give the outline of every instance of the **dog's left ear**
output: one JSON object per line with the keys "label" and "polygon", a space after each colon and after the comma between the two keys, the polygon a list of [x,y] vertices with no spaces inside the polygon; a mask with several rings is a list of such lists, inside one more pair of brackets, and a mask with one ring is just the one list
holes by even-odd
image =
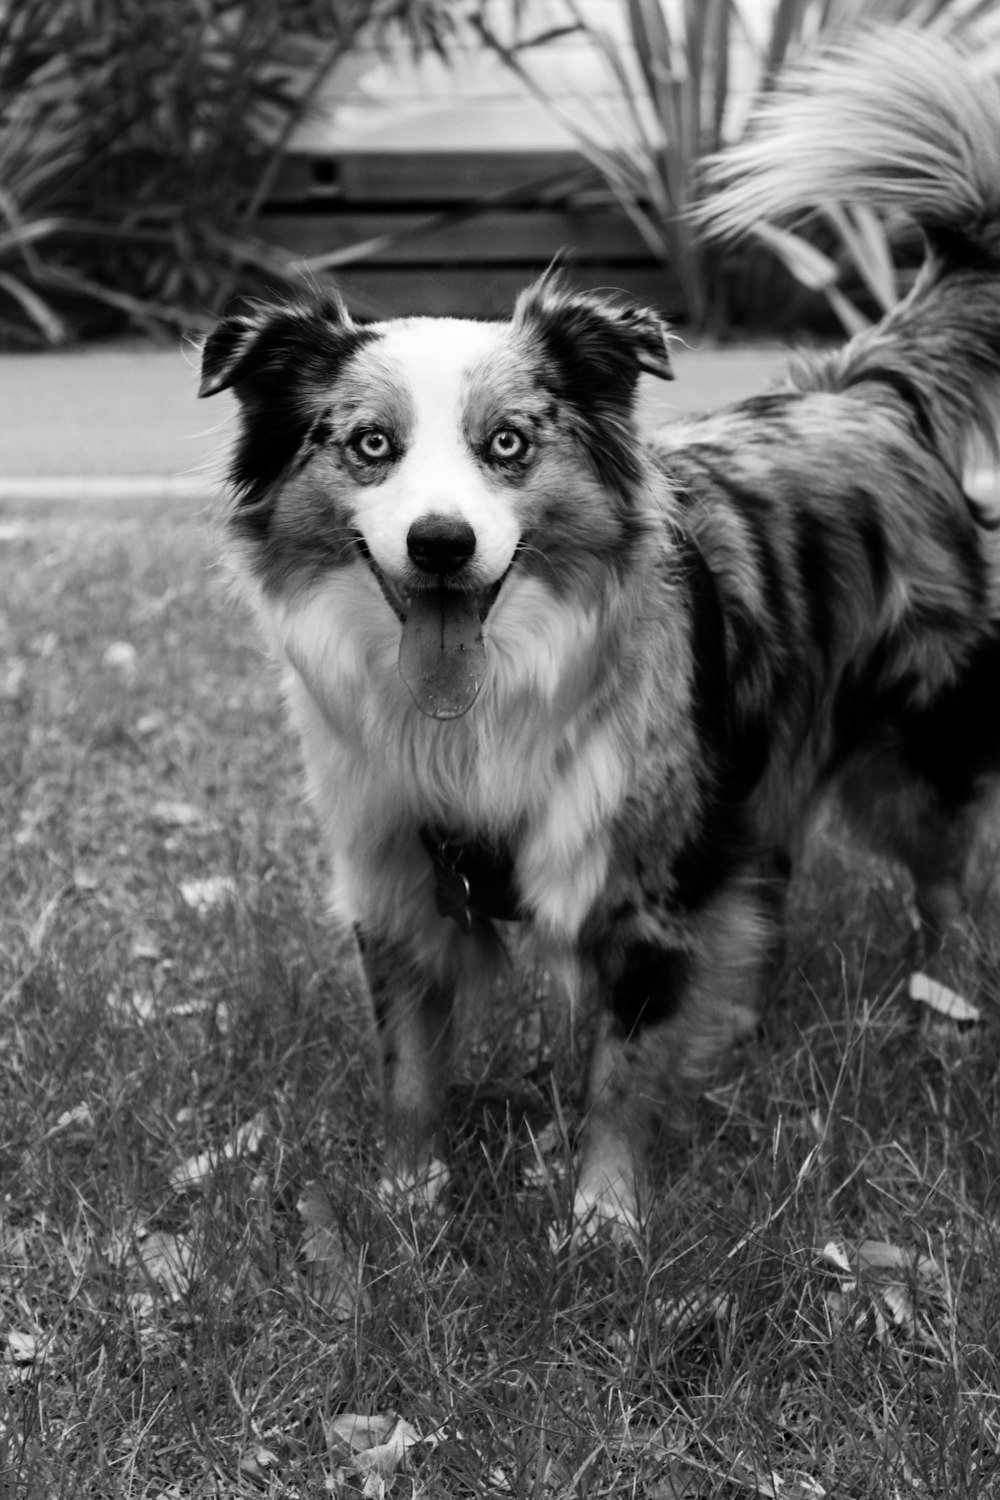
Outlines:
{"label": "dog's left ear", "polygon": [[568,288],[559,269],[550,269],[520,296],[515,307],[513,324],[533,330],[565,369],[588,374],[601,385],[615,385],[631,395],[643,370],[661,379],[673,379],[668,349],[669,326],[655,311],[637,304]]}

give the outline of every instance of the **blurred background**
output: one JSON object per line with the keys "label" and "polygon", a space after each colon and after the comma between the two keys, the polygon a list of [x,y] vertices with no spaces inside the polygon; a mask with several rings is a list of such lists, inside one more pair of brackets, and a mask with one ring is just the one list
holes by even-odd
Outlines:
{"label": "blurred background", "polygon": [[857,23],[919,24],[957,35],[989,68],[999,32],[997,0],[0,0],[0,348],[38,347],[138,331],[164,338],[202,330],[232,298],[336,280],[355,314],[494,314],[507,310],[514,292],[564,248],[581,285],[619,287],[663,308],[677,324],[724,338],[731,332],[853,329],[894,302],[920,254],[897,226],[836,206],[799,230],[733,249],[704,244],[689,215],[701,192],[699,162],[744,131],[755,100],[805,51]]}

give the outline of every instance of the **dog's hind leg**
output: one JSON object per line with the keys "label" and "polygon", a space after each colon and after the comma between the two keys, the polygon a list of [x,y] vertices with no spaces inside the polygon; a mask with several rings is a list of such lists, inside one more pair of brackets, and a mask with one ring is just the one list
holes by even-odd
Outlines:
{"label": "dog's hind leg", "polygon": [[923,799],[932,807],[899,848],[891,851],[901,855],[913,878],[920,939],[919,963],[935,976],[939,967],[946,982],[954,982],[956,963],[959,977],[971,982],[984,953],[997,942],[997,814],[998,788],[994,778],[981,778],[969,799],[956,807],[936,797]]}
{"label": "dog's hind leg", "polygon": [[907,863],[914,880],[917,914],[919,918],[925,958],[930,956],[966,937],[969,906],[967,875],[975,840],[974,817],[969,807],[948,816],[942,812],[926,820],[909,842]]}
{"label": "dog's hind leg", "polygon": [[875,746],[841,776],[840,799],[850,825],[868,846],[903,863],[913,877],[925,959],[932,959],[944,948],[956,951],[970,936],[970,904],[974,894],[976,857],[994,820],[1000,758],[1000,631],[995,629],[979,644],[958,680],[929,707],[906,711],[880,732]]}
{"label": "dog's hind leg", "polygon": [[748,879],[725,887],[695,915],[676,923],[676,940],[636,935],[635,923],[605,932],[591,950],[600,1003],[598,1034],[591,1063],[590,1099],[573,1210],[577,1222],[608,1220],[626,1229],[635,1227],[647,1178],[648,1154],[661,1136],[679,1133],[687,1125],[695,1091],[729,1043],[755,1025],[764,980],[771,963],[781,900],[773,879]]}

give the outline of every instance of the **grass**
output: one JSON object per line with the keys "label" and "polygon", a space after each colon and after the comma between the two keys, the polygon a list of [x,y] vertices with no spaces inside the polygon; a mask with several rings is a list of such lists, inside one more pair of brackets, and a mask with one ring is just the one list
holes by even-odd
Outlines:
{"label": "grass", "polygon": [[[985,1497],[996,1494],[1000,1467],[1000,1269],[997,969],[988,959],[955,979],[984,1009],[978,1026],[940,1022],[905,998],[908,897],[891,870],[846,856],[827,838],[801,882],[788,967],[760,1033],[731,1058],[700,1108],[690,1147],[676,1153],[638,1250],[592,1249],[570,1258],[549,1236],[567,1202],[577,1042],[554,1006],[525,1004],[539,987],[529,974],[470,1042],[454,1112],[458,1187],[447,1223],[411,1223],[377,1204],[377,1103],[363,994],[348,950],[323,920],[323,859],[298,789],[296,754],[282,725],[273,681],[244,618],[224,602],[203,518],[176,507],[7,506],[0,513],[0,1361],[0,1498],[399,1495],[689,1500],[704,1496]],[[405,1420],[418,1438],[399,1469],[379,1446],[368,1461],[346,1441],[355,1415]]]}

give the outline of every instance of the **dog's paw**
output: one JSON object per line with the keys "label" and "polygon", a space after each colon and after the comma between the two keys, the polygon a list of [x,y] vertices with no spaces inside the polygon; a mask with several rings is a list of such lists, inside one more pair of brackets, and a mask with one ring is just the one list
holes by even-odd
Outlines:
{"label": "dog's paw", "polygon": [[550,1246],[554,1253],[573,1253],[603,1240],[621,1248],[638,1248],[641,1243],[641,1228],[634,1185],[630,1179],[618,1177],[611,1181],[596,1183],[581,1182],[574,1196],[569,1222],[562,1226],[553,1226],[549,1233]]}
{"label": "dog's paw", "polygon": [[405,1214],[408,1218],[445,1218],[444,1193],[450,1181],[450,1173],[445,1163],[437,1158],[431,1158],[427,1163],[417,1168],[403,1168],[388,1172],[379,1181],[376,1192],[381,1205],[393,1215]]}
{"label": "dog's paw", "polygon": [[617,1243],[632,1244],[638,1240],[640,1225],[634,1183],[618,1178],[597,1187],[579,1186],[574,1197],[572,1212],[575,1232],[580,1239],[586,1240],[606,1234]]}
{"label": "dog's paw", "polygon": [[639,1230],[639,1191],[636,1160],[631,1144],[618,1129],[610,1128],[607,1121],[591,1119],[580,1162],[572,1208],[570,1233],[574,1242],[581,1245],[599,1238],[609,1238],[621,1245],[637,1243]]}

